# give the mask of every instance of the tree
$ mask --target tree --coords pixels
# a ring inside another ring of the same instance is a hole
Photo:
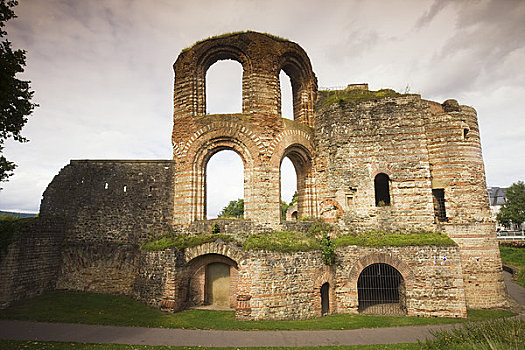
[[[499,213],[497,215],[497,220],[503,225],[507,226],[511,223],[515,224],[519,228],[524,221],[525,223],[525,182],[519,181],[513,184],[508,188],[506,190],[506,202],[502,206]]]
[[[12,8],[18,4],[18,1],[12,0],[0,0],[0,38],[2,41],[0,44],[0,181],[4,181],[13,174],[16,164],[6,159],[2,154],[5,140],[11,138],[19,142],[25,142],[29,141],[20,134],[22,128],[27,121],[27,116],[29,116],[38,105],[30,101],[34,92],[30,90],[30,81],[23,81],[16,78],[16,74],[24,72],[26,55],[24,50],[12,50],[11,46],[11,42],[6,39],[7,33],[4,29],[5,23],[10,19],[17,18]]]
[[[228,205],[221,210],[218,217],[221,218],[242,218],[244,213],[244,201],[243,199],[240,199],[236,200],[230,201]]]

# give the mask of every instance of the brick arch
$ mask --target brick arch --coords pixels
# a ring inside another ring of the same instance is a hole
[[[184,253],[186,264],[191,264],[191,262],[200,257],[207,255],[213,254],[226,257],[233,262],[233,266],[237,268],[244,261],[245,257],[245,253],[241,250],[235,247],[226,244],[220,241],[215,241],[217,242],[212,242],[203,244],[195,247],[190,248],[186,248]]]
[[[284,53],[279,58],[280,68],[277,74],[282,70],[289,76],[292,87],[292,92],[294,119],[302,122],[310,126],[313,126],[313,110],[315,102],[317,87],[317,82],[311,66],[310,61],[304,50],[295,48]]]
[[[174,112],[174,118],[193,117],[205,114],[206,109],[205,92],[205,74],[208,68],[218,60],[231,59],[238,61],[243,67],[242,89],[243,113],[251,113],[263,116],[280,115],[280,94],[278,74],[281,68],[291,77],[293,91],[295,85],[294,111],[295,119],[310,125],[317,85],[310,61],[305,51],[296,43],[267,34],[249,31],[222,35],[199,42],[189,48],[182,51],[174,65],[175,77]]]
[[[396,269],[400,273],[404,280],[407,292],[411,292],[415,283],[415,276],[410,267],[405,263],[399,259],[389,254],[375,252],[377,253],[372,253],[361,258],[356,262],[350,271],[348,282],[348,286],[351,292],[354,292],[357,297],[357,281],[362,271],[369,265],[377,263],[382,263],[390,265]]]
[[[313,165],[313,156],[314,148],[309,134],[301,130],[287,130],[276,137],[272,142],[276,147],[273,151],[270,161],[273,168],[280,170],[280,166],[282,161],[285,157],[289,158],[294,166],[297,177],[297,214],[298,218],[305,216],[314,217],[316,213],[314,184]]]

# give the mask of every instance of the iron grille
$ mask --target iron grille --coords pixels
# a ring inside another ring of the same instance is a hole
[[[393,267],[387,264],[381,263],[375,263],[365,268],[359,276],[357,285],[358,289],[359,312],[366,314],[397,315],[401,315],[406,313],[405,300],[405,287],[403,279],[400,273]]]

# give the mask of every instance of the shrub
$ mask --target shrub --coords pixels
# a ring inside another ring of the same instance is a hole
[[[330,240],[329,236],[327,236],[322,238],[320,242],[320,246],[322,257],[323,260],[326,265],[332,265],[335,261],[335,244]]]

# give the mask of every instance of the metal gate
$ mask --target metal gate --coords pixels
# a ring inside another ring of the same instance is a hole
[[[376,263],[368,266],[362,271],[358,279],[357,285],[358,289],[358,309],[360,313],[369,314],[392,315],[401,315],[406,313],[405,300],[405,284],[402,276],[395,268],[387,264],[381,263]]]

